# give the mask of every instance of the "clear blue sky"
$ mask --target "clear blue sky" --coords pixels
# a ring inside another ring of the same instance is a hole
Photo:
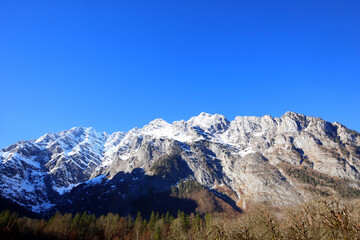
[[[333,121],[337,121],[360,132],[360,0],[294,1],[219,0],[189,1],[126,1],[66,0],[32,1],[0,0],[0,149],[16,141],[34,139],[48,132],[56,132],[76,126],[91,126],[102,132],[127,131],[134,127],[141,127],[157,117],[169,122],[189,118],[202,112],[223,114],[231,121],[238,115],[262,116],[268,114],[278,117],[288,110]]]

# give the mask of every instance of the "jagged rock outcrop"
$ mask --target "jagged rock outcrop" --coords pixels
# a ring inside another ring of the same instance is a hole
[[[333,182],[343,184],[352,197],[358,195],[360,175],[360,135],[338,123],[330,123],[319,118],[309,117],[288,111],[280,118],[274,118],[268,115],[261,117],[237,117],[232,121],[227,120],[224,115],[203,113],[186,121],[177,121],[171,124],[161,119],[157,119],[140,129],[136,128],[126,133],[118,132],[112,134],[100,133],[91,128],[75,128],[55,134],[49,133],[36,140],[18,142],[0,151],[0,183],[1,195],[35,212],[44,212],[59,205],[59,196],[75,198],[70,196],[72,192],[79,192],[88,183],[94,184],[92,180],[104,175],[108,182],[121,173],[130,173],[141,168],[145,176],[161,177],[164,181],[157,185],[151,185],[154,191],[164,191],[184,179],[194,180],[217,194],[229,197],[241,208],[246,208],[247,204],[253,201],[265,201],[278,205],[295,204],[320,195],[339,194],[346,197],[346,192],[340,192]],[[101,180],[95,184],[105,184]]]

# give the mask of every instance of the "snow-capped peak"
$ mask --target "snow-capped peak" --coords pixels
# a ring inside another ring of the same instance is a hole
[[[214,114],[214,115],[207,113],[202,112],[202,113],[195,117],[190,118],[187,122],[189,125],[193,126],[197,126],[208,132],[212,133],[217,132],[221,132],[226,131],[230,123],[226,118],[225,116],[218,114]]]
[[[152,121],[147,125],[143,127],[144,131],[146,129],[156,129],[161,128],[168,127],[170,124],[164,120],[159,118],[160,119],[156,119]]]

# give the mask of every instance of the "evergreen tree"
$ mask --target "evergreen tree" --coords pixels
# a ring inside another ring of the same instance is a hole
[[[157,222],[159,219],[159,212],[156,212],[155,221]]]
[[[140,237],[142,232],[142,225],[143,223],[141,213],[142,212],[138,211],[137,216],[134,223],[134,227],[135,237],[137,240],[141,238]]]
[[[71,227],[73,231],[75,228],[75,232],[76,230],[80,225],[80,220],[81,216],[80,213],[76,213],[72,221],[72,223]]]
[[[159,226],[158,227],[157,225],[156,230],[154,234],[154,239],[157,240],[161,239],[161,230]]]
[[[172,224],[171,223],[171,217],[169,211],[167,211],[165,217],[164,223],[168,225]]]
[[[149,229],[153,231],[155,230],[156,217],[154,211],[152,211],[148,225]]]

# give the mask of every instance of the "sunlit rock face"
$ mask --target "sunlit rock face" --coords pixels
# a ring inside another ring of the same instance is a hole
[[[112,134],[100,133],[91,128],[80,127],[57,133],[49,133],[36,140],[21,141],[0,150],[0,185],[1,195],[35,212],[41,213],[56,208],[62,196],[70,196],[71,192],[82,192],[78,188],[82,188],[88,184],[104,184],[121,174],[132,174],[133,170],[140,171],[145,176],[161,177],[162,183],[150,185],[159,191],[165,190],[177,184],[182,179],[194,180],[214,192],[230,195],[240,208],[245,208],[250,202],[263,201],[278,205],[296,204],[315,197],[321,185],[323,191],[336,194],[330,182],[340,178],[353,189],[359,189],[360,134],[338,123],[330,123],[318,118],[306,116],[288,111],[281,118],[274,118],[268,115],[261,117],[237,117],[232,121],[227,120],[224,115],[203,113],[186,121],[176,121],[171,124],[161,119],[157,119],[140,129],[136,128],[126,132],[116,132]],[[296,171],[290,169],[302,169],[300,174],[309,174],[318,181],[315,187]],[[332,180],[326,185],[326,175]],[[126,198],[129,193],[125,192],[121,195]],[[103,179],[98,182],[91,179]],[[135,179],[131,185],[136,185]]]

